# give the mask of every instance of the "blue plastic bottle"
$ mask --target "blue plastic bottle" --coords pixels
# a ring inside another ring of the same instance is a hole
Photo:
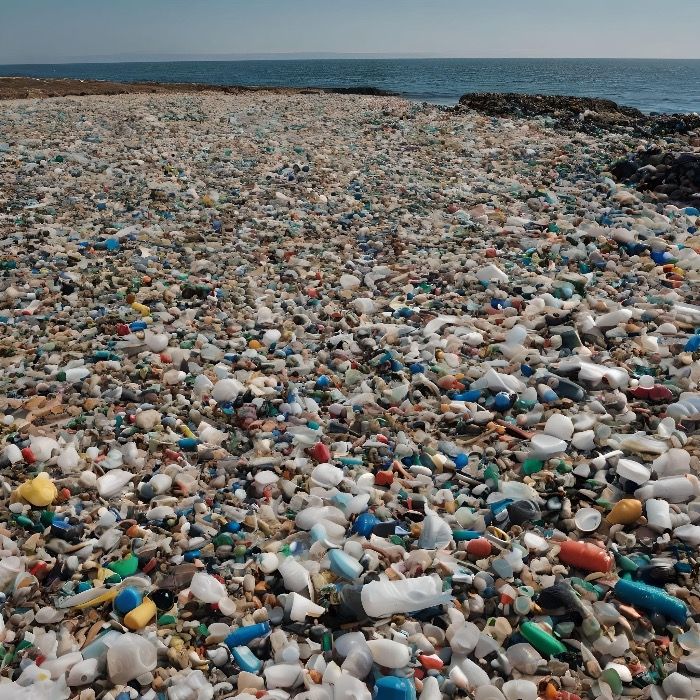
[[[689,612],[685,603],[669,594],[663,589],[637,581],[620,579],[615,586],[615,594],[620,600],[650,612],[656,612],[677,623],[682,624],[686,622]]]
[[[195,438],[183,438],[178,441],[178,445],[181,450],[189,452],[193,452],[197,450],[197,446],[199,445],[200,441]]]
[[[271,633],[271,628],[269,622],[263,622],[257,624],[241,627],[228,635],[225,640],[225,644],[231,649],[249,644],[253,640]]]

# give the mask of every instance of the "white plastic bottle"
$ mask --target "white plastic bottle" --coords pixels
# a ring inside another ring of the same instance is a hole
[[[157,662],[157,654],[156,647],[146,638],[137,634],[125,633],[119,637],[109,649],[107,653],[107,663],[110,680],[115,684],[125,684],[155,669]]]
[[[670,503],[681,503],[689,501],[695,496],[699,494],[699,483],[697,477],[690,475],[671,477],[648,483],[635,491],[635,498],[642,500],[647,500],[651,498],[656,498],[664,500]]]
[[[437,576],[424,576],[424,577],[392,581],[385,580],[374,581],[364,586],[361,593],[361,601],[366,614],[371,617],[382,617],[395,614],[413,612],[449,602],[451,594],[442,590],[442,580]]]

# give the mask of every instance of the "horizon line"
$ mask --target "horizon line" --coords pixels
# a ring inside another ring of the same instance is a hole
[[[686,57],[648,57],[610,56],[465,56],[422,54],[386,54],[371,52],[353,53],[335,52],[280,52],[278,53],[222,54],[218,55],[208,54],[194,54],[189,57],[168,58],[169,54],[153,54],[151,58],[139,57],[135,53],[121,59],[118,55],[106,56],[80,57],[50,61],[33,60],[22,62],[0,63],[4,66],[16,66],[45,65],[49,66],[91,64],[150,63],[224,62],[305,60],[310,61],[335,60],[473,60],[607,60],[632,61],[700,61],[700,57],[696,58]]]

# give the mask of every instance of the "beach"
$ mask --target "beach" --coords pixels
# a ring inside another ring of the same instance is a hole
[[[565,698],[634,695],[662,678],[649,676],[662,664],[669,694],[698,692],[700,664],[690,616],[700,614],[700,597],[692,569],[696,562],[698,485],[700,215],[694,197],[698,135],[694,118],[650,117],[606,103],[469,98],[454,109],[383,96],[304,91],[67,84],[0,85],[0,240],[0,398],[3,525],[3,671],[11,694],[40,686],[58,698],[335,698],[394,698]],[[645,593],[646,551],[664,558],[658,611]]]

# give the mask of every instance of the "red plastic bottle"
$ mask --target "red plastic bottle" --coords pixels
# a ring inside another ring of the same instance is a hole
[[[614,558],[612,554],[606,550],[589,543],[581,542],[570,540],[566,540],[560,544],[559,558],[561,562],[568,564],[577,568],[592,572],[598,572],[607,573],[612,569],[614,562]]]

